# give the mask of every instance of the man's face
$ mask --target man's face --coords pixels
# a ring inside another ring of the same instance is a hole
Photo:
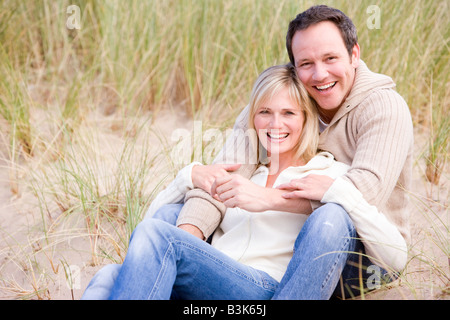
[[[304,30],[298,31],[294,34],[292,41],[292,49],[295,60],[295,65],[297,72],[299,78],[311,96],[319,105],[322,116],[326,116],[330,121],[351,90],[355,76],[355,69],[359,63],[359,46],[355,44],[350,57],[340,31],[332,22],[326,21],[311,26]]]

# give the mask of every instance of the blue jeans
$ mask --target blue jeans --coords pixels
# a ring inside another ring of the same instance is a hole
[[[107,300],[110,295],[116,279],[121,269],[122,264],[110,264],[105,266],[96,273],[85,290],[81,299],[86,300]],[[154,214],[153,219],[159,219],[173,225],[175,225],[178,216],[182,207],[182,204],[170,204],[163,207]]]
[[[152,219],[145,220],[138,227],[130,241],[130,248],[123,266],[119,265],[108,265],[96,273],[81,299],[106,299],[110,297],[123,299],[129,297],[129,290],[136,292],[136,287],[142,287],[142,293],[132,297],[138,299],[156,298],[163,299],[175,298],[186,299],[269,299],[329,299],[333,297],[345,297],[356,296],[367,287],[369,277],[376,276],[380,279],[385,279],[385,270],[378,268],[383,275],[370,273],[366,267],[373,265],[364,254],[364,248],[347,213],[338,205],[330,203],[315,210],[307,220],[295,242],[293,257],[282,280],[274,294],[277,282],[264,273],[235,262],[206,243],[177,228],[173,227],[182,205],[168,205],[161,208]],[[155,268],[147,266],[150,253],[140,254],[138,260],[130,260],[135,254],[132,249],[136,231],[146,247],[152,247],[151,241],[164,239],[173,245],[171,250],[167,242],[161,251],[161,259],[172,265]],[[128,275],[136,275],[137,281],[133,284],[127,280]],[[173,261],[184,267],[173,273]],[[148,233],[159,234],[154,240]],[[176,250],[173,243],[178,243]],[[138,271],[138,267],[146,267]]]
[[[342,274],[344,279],[356,277],[354,272],[359,272],[359,268],[346,267],[348,260],[362,255],[351,253],[363,248],[362,244],[357,238],[357,233],[349,216],[341,206],[331,203],[316,209],[306,221],[296,240],[294,247],[294,254],[288,266],[287,270],[273,299],[278,300],[294,299],[298,300],[321,299],[330,299],[335,292],[340,293],[338,284]]]
[[[205,299],[238,299],[267,300],[272,297],[278,285],[277,281],[264,272],[245,265],[234,260],[207,243],[176,227],[172,224],[158,219],[153,218],[142,221],[133,232],[125,260],[119,271],[114,267],[109,267],[116,273],[113,285],[109,284],[110,290],[109,299],[118,299],[122,300],[133,299],[143,300],[194,299],[198,300]],[[107,289],[100,293],[105,298]],[[86,299],[92,289],[88,289]]]

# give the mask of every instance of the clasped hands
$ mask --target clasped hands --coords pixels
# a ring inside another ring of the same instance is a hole
[[[215,165],[194,166],[192,170],[192,179],[194,187],[203,189],[216,199],[224,203],[225,206],[231,208],[238,207],[245,210],[255,212],[260,212],[268,210],[276,210],[276,199],[281,197],[285,199],[301,199],[316,200],[320,201],[325,193],[330,187],[334,180],[328,176],[311,174],[300,179],[293,179],[288,183],[282,184],[274,188],[268,188],[260,186],[245,178],[240,175],[230,173],[239,169],[240,164],[213,164]]]
[[[194,166],[192,170],[192,179],[194,187],[203,189],[218,201],[223,202],[225,206],[230,208],[239,207],[251,211],[264,211],[267,206],[263,195],[267,192],[266,188],[262,187],[239,175],[230,173],[239,169],[240,164],[213,164],[215,165]]]

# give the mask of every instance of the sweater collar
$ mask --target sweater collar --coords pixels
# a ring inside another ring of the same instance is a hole
[[[331,125],[341,118],[344,115],[360,104],[364,99],[368,97],[370,93],[382,89],[391,89],[396,87],[395,83],[390,77],[385,75],[372,72],[361,59],[359,65],[356,70],[355,80],[349,95],[346,99],[342,104],[340,108],[333,118],[329,125]]]
[[[308,163],[302,166],[291,166],[282,171],[280,175],[284,174],[285,171],[290,172],[293,170],[298,173],[299,172],[305,172],[313,170],[323,170],[332,166],[334,162],[334,156],[330,153],[325,151],[321,151],[308,161]],[[268,175],[269,171],[268,166],[261,165],[254,171],[254,176],[261,174]]]

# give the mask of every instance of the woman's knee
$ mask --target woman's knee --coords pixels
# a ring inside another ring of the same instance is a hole
[[[353,233],[355,230],[353,223],[350,217],[343,207],[337,204],[333,203],[327,203],[314,211],[309,218],[317,227],[323,230],[332,229],[341,229],[348,230],[349,233]]]
[[[314,211],[307,220],[300,233],[296,241],[295,246],[296,249],[303,242],[306,237],[314,239],[314,243],[321,243],[321,246],[325,247],[329,246],[332,247],[339,244],[340,240],[345,240],[345,243],[352,239],[357,237],[356,231],[352,222],[346,211],[339,205],[333,203],[329,203],[322,206]]]
[[[157,242],[162,239],[167,238],[169,231],[170,227],[175,227],[162,220],[154,219],[145,219],[139,223],[133,232],[131,237],[130,242],[136,245],[136,243],[142,243]]]
[[[174,227],[163,221],[155,219],[145,219],[136,227],[131,236],[126,258],[125,261],[128,261],[132,263],[141,263],[150,257],[154,256],[158,252],[167,247],[171,240],[171,235],[168,227]]]
[[[142,232],[150,234],[153,234],[158,231],[163,231],[170,228],[174,226],[167,222],[162,220],[156,219],[148,219],[141,221],[137,226],[135,231]]]
[[[106,265],[96,273],[94,277],[97,279],[98,278],[100,282],[105,283],[114,283],[114,282],[118,275],[122,266],[121,264],[109,264],[107,265]]]
[[[183,206],[183,204],[167,204],[158,209],[152,217],[154,219],[156,219],[164,221],[170,224],[175,225],[178,218],[180,212]]]

